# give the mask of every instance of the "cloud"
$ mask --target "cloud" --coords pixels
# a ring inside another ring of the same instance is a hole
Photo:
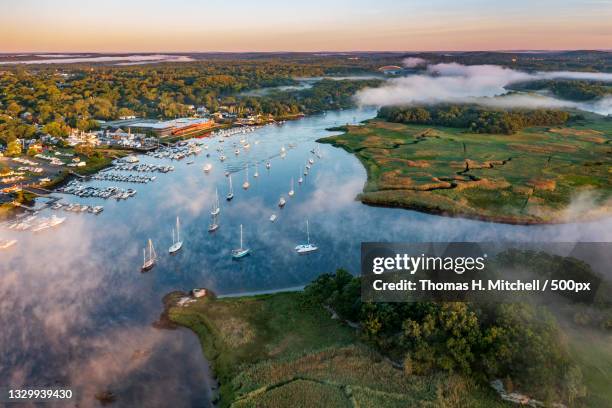
[[[14,61],[2,61],[0,64],[5,65],[28,64],[58,64],[81,63],[100,63],[115,62],[119,65],[132,65],[161,62],[185,62],[194,61],[194,59],[188,56],[182,55],[151,54],[145,55],[111,56],[96,56],[61,54],[56,54],[52,56],[47,54],[47,59],[20,60]],[[45,54],[41,54],[37,56],[42,56]]]
[[[405,67],[410,68],[414,68],[418,66],[427,64],[427,60],[417,57],[408,57],[410,58],[405,58],[402,62]]]
[[[565,71],[528,73],[493,65],[476,65],[468,66],[455,63],[428,65],[426,74],[408,76],[389,80],[383,86],[376,88],[367,88],[358,92],[356,98],[360,105],[371,106],[415,105],[431,105],[443,103],[471,103],[500,108],[575,108],[602,114],[612,114],[612,98],[605,98],[592,102],[574,102],[561,100],[553,97],[529,93],[509,93],[506,87],[511,84],[520,82],[547,79],[578,79],[598,81],[612,81],[612,74],[604,73],[590,73]]]

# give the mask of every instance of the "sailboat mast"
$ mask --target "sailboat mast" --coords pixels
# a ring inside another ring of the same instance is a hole
[[[240,247],[242,250],[243,246],[243,227],[241,223],[240,228]]]
[[[229,189],[230,193],[233,193],[233,189],[232,180],[231,174],[230,173],[229,180]]]
[[[177,238],[177,242],[180,242],[180,231],[179,218],[177,215],[176,222],[176,229],[177,233],[176,234]]]
[[[307,243],[310,244],[309,235],[309,223],[307,218],[306,222],[307,232]]]

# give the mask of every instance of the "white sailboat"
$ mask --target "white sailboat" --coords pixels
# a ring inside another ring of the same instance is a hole
[[[229,177],[229,190],[226,196],[226,200],[229,201],[231,201],[234,197],[232,179],[230,174]]]
[[[302,170],[300,167],[300,175],[298,179],[298,184],[302,184],[303,182],[303,177],[301,176]]]
[[[212,169],[212,164],[208,163],[206,164],[205,164],[203,168],[204,172],[209,173]]]
[[[218,218],[218,214],[216,215],[212,215],[211,218],[211,222],[209,225],[208,230],[209,232],[213,232],[217,230],[219,227]]]
[[[149,253],[147,258],[147,253],[146,249],[143,249],[143,263],[141,269],[143,271],[147,271],[151,269],[155,264],[157,258],[153,245],[151,238],[148,241],[148,249]]]
[[[291,187],[289,192],[288,193],[289,197],[293,197],[295,193],[294,190],[294,180],[292,176],[291,181]]]
[[[215,198],[211,211],[211,215],[213,215],[214,216],[219,214],[220,212],[219,198],[218,194],[218,190],[216,188],[215,193]]]
[[[307,219],[306,221],[307,239],[307,243],[305,244],[300,244],[295,247],[295,251],[299,254],[307,254],[318,250],[318,247],[314,244],[310,242],[309,233],[309,224]]]
[[[236,259],[241,258],[249,254],[250,253],[250,249],[246,248],[244,248],[243,243],[243,226],[241,223],[240,228],[240,247],[232,250],[232,257]]]
[[[277,218],[276,214],[273,213],[270,217],[270,219],[269,217],[270,222],[275,222]]]
[[[271,164],[270,161],[267,161],[266,164],[266,168],[269,169],[271,168]]]
[[[176,242],[175,239],[175,233],[173,228],[172,233],[172,244],[169,248],[169,253],[172,254],[178,252],[182,247],[183,242],[180,239],[180,225],[179,218],[177,215],[176,222]]]
[[[255,178],[257,178],[259,176],[258,167],[258,163],[256,162],[255,172],[253,176]]]
[[[249,180],[248,171],[249,166],[247,165],[246,167],[245,180],[242,186],[243,188],[243,189],[247,190],[250,186]]]
[[[286,202],[285,198],[281,196],[279,200],[278,205],[281,209],[282,208],[285,206]]]

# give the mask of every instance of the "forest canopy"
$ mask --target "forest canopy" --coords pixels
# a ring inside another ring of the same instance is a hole
[[[565,124],[570,118],[570,113],[562,111],[542,109],[526,110],[492,110],[473,105],[439,105],[435,106],[403,107],[384,107],[379,110],[378,117],[390,122],[412,124],[433,125],[468,129],[470,131],[476,133],[505,134],[512,134],[527,127],[540,126],[557,126]]]

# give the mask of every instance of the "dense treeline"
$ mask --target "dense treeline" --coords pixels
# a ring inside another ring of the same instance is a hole
[[[454,62],[469,65],[489,64],[505,66],[510,68],[528,71],[566,71],[601,72],[612,72],[612,53],[605,51],[599,51],[577,50],[578,51],[540,52],[497,52],[493,51],[477,52],[455,52],[433,53],[425,52],[408,54],[407,56],[423,58],[433,63],[449,63]]]
[[[570,80],[541,80],[515,84],[509,88],[516,90],[548,90],[560,98],[575,101],[587,101],[601,98],[607,95],[612,95],[612,83],[592,82],[588,81]]]
[[[279,115],[313,112],[350,106],[352,93],[361,86],[357,81],[321,82],[306,90],[272,94],[268,96],[254,97],[240,96],[244,90],[297,84],[296,77],[312,77],[349,72],[359,72],[360,65],[345,65],[307,61],[298,63],[292,60],[268,59],[267,60],[213,61],[172,65],[157,65],[133,67],[92,66],[38,67],[34,68],[14,67],[10,70],[0,71],[0,140],[6,142],[16,138],[31,137],[36,131],[35,125],[44,126],[43,131],[54,136],[66,136],[70,127],[84,130],[97,129],[98,120],[110,120],[131,115],[141,117],[167,119],[193,114],[192,106],[203,106],[214,112],[226,105],[239,116],[257,113]],[[371,85],[376,82],[363,81]]]
[[[531,110],[514,110],[510,111],[494,110],[488,110],[474,105],[440,105],[438,106],[408,107],[384,107],[379,110],[378,117],[391,122],[414,124],[435,125],[468,129],[472,132],[479,133],[504,134],[512,134],[527,127],[538,126],[555,126],[565,124],[570,118],[569,113],[563,111],[539,109]]]
[[[585,395],[580,368],[571,364],[566,347],[561,341],[562,335],[554,317],[543,308],[524,303],[474,304],[455,302],[373,303],[361,303],[360,279],[343,270],[339,270],[334,274],[324,274],[305,288],[306,300],[330,307],[345,319],[359,323],[362,336],[384,353],[402,361],[406,373],[425,374],[438,370],[462,373],[483,381],[501,377],[510,388],[512,384],[545,399],[573,401]]]
[[[263,97],[242,97],[236,100],[241,105],[254,111],[268,113],[279,116],[298,113],[318,113],[326,110],[345,109],[354,106],[353,96],[357,91],[366,87],[377,87],[383,82],[377,79],[357,80],[340,80],[324,79],[317,82],[310,88],[294,91],[284,92],[273,92]]]

